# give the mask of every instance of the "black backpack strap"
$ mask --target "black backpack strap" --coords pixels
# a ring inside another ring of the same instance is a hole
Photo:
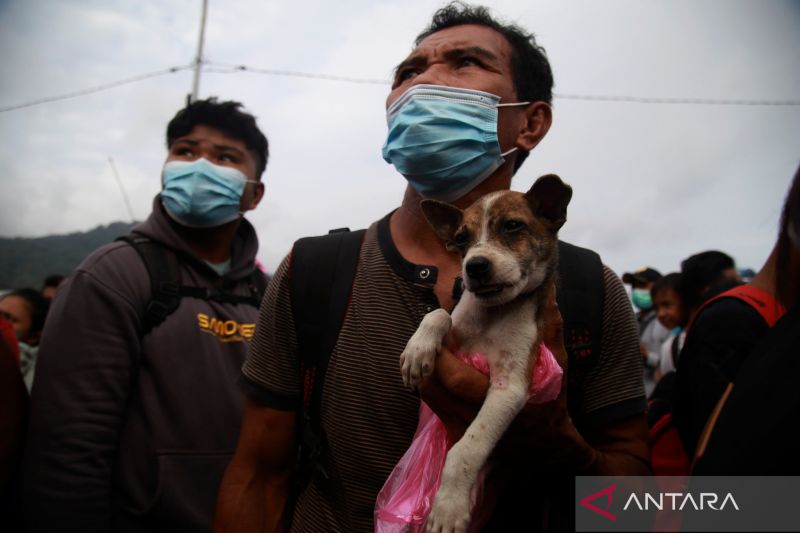
[[[224,303],[243,304],[259,307],[261,299],[258,294],[254,291],[249,295],[239,295],[228,292],[222,288],[214,287],[198,287],[181,285],[177,285],[177,298],[188,297]],[[263,290],[260,295],[263,296]]]
[[[297,496],[316,470],[328,477],[317,461],[324,445],[320,424],[320,409],[323,383],[330,356],[338,337],[348,305],[362,243],[366,230],[351,232],[345,228],[323,236],[303,238],[295,243],[291,254],[290,285],[293,318],[295,325],[303,393],[298,422],[299,448],[295,473],[295,485],[293,497]]]
[[[181,298],[188,297],[233,304],[245,304],[259,308],[267,283],[266,277],[257,267],[249,278],[250,295],[239,295],[228,292],[224,286],[220,288],[209,288],[181,285],[179,258],[176,252],[168,249],[159,243],[141,235],[133,233],[116,239],[132,246],[144,263],[150,279],[152,299],[146,305],[143,321],[142,336],[146,335],[165,320],[179,306]]]
[[[163,246],[145,237],[133,234],[116,238],[116,240],[129,243],[141,258],[147,270],[150,279],[152,296],[146,307],[143,322],[143,336],[161,323],[173,312],[177,309],[182,296],[178,282],[180,275],[178,261],[174,254],[166,251]]]
[[[595,365],[600,353],[602,330],[603,309],[605,293],[603,267],[602,262],[598,254],[590,250],[559,241],[559,280],[557,292],[557,302],[563,319],[565,343],[568,356],[568,408],[573,417],[577,416],[579,407],[583,400],[581,396],[583,388],[581,384],[587,372]]]

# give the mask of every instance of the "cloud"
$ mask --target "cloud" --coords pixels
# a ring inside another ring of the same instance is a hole
[[[619,273],[647,262],[663,271],[677,270],[680,259],[708,247],[726,250],[743,266],[759,267],[772,247],[781,202],[800,158],[800,107],[725,106],[621,103],[555,98],[553,128],[515,178],[514,188],[525,191],[538,175],[555,171],[574,186],[575,194],[563,237],[594,249]],[[627,95],[650,97],[797,100],[800,10],[793,2],[708,1],[572,3],[507,0],[492,3],[495,12],[536,32],[554,67],[557,95]],[[181,71],[81,97],[0,114],[0,188],[0,234],[29,236],[83,230],[129,216],[107,158],[112,156],[138,219],[148,214],[164,158],[164,128],[190,91],[192,71]],[[267,195],[259,209],[248,215],[259,231],[262,261],[273,270],[296,238],[341,226],[362,227],[393,209],[400,201],[405,182],[379,155],[385,131],[384,103],[388,86],[258,74],[203,72],[200,95],[242,100],[270,138],[272,156],[266,173]],[[200,11],[198,1],[114,0],[73,3],[12,0],[0,4],[1,107],[189,63],[196,52]],[[210,0],[204,56],[212,63],[386,80],[438,6],[439,1],[263,2]]]

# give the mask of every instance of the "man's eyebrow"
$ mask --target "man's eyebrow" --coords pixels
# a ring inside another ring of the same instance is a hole
[[[395,76],[404,69],[408,67],[415,66],[419,66],[428,63],[424,56],[419,55],[415,56],[411,55],[413,56],[407,58],[397,65],[394,70]]]
[[[443,53],[445,59],[452,60],[468,56],[476,56],[488,62],[494,63],[499,65],[501,62],[500,58],[492,52],[480,46],[469,46],[465,47],[454,48]],[[427,64],[427,59],[421,55],[412,56],[401,62],[395,69],[395,77],[404,69],[410,67],[416,67]]]
[[[240,155],[244,155],[244,151],[237,147],[232,145],[222,144],[214,144],[213,147],[215,150],[220,151],[232,152]],[[172,146],[179,145],[188,145],[194,147],[201,145],[201,141],[195,139],[189,138],[180,138],[175,140]]]
[[[225,151],[229,151],[234,152],[239,154],[243,154],[244,152],[240,149],[236,147],[231,145],[221,144],[217,144],[213,145],[216,150]]]
[[[444,54],[447,59],[454,59],[466,56],[476,56],[490,62],[500,63],[500,60],[498,56],[492,52],[480,46],[468,46],[470,47],[456,48],[446,51]]]

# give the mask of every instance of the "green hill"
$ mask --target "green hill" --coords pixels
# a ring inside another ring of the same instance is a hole
[[[0,289],[15,289],[24,287],[41,288],[44,278],[51,274],[67,275],[90,253],[99,247],[129,232],[135,223],[116,222],[105,226],[100,226],[89,231],[62,235],[53,235],[37,238],[0,238]]]

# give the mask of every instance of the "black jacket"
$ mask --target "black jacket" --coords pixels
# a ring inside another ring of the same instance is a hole
[[[151,297],[150,279],[142,260],[130,245],[118,241],[98,249],[83,262],[59,290],[45,326],[32,395],[31,420],[26,451],[24,485],[27,520],[31,531],[119,531],[210,531],[219,481],[237,443],[244,400],[236,384],[258,313],[252,305],[212,302],[184,297],[175,312],[144,336],[143,312]],[[223,279],[209,265],[192,255],[156,198],[150,218],[133,230],[187,255],[181,263],[181,284],[203,287],[219,286]],[[234,293],[246,295],[259,242],[251,225],[242,220],[232,251],[231,270],[223,277],[234,282]]]

